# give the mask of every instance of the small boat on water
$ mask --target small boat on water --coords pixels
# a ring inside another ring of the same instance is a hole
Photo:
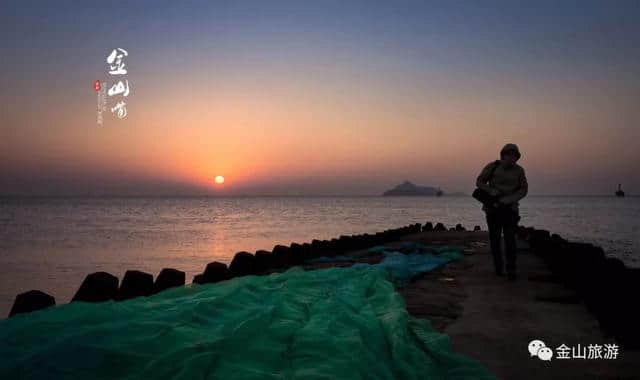
[[[618,189],[615,193],[616,196],[619,197],[624,197],[625,195],[624,191],[621,188],[621,184],[618,185]]]

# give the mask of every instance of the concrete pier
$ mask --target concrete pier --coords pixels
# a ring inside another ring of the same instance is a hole
[[[463,248],[464,258],[421,276],[399,291],[405,296],[408,311],[415,316],[428,319],[436,329],[449,335],[455,350],[478,360],[501,379],[539,380],[544,379],[635,379],[640,373],[640,351],[633,351],[619,345],[615,338],[603,332],[596,317],[588,311],[584,303],[553,274],[544,262],[530,251],[527,243],[519,239],[517,260],[518,278],[513,282],[495,275],[488,243],[488,233],[483,231],[470,232],[460,231],[429,231],[404,236],[397,241],[413,241],[431,245],[455,245]],[[557,359],[557,348],[563,344],[578,351],[578,343],[584,351],[590,345],[618,344],[618,354],[616,359]],[[535,339],[541,340],[555,352],[550,362],[529,354],[528,343]],[[319,264],[315,267],[351,265],[341,262]],[[381,257],[371,256],[366,261],[379,261]],[[349,254],[357,256],[363,251],[355,251]]]

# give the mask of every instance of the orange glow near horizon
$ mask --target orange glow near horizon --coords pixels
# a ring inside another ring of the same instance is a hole
[[[214,94],[193,90],[188,98],[178,97],[172,101],[149,94],[140,94],[135,111],[124,123],[113,122],[97,127],[92,115],[55,111],[63,108],[53,98],[46,112],[21,113],[15,128],[6,129],[5,163],[32,176],[59,170],[79,176],[88,171],[121,181],[156,179],[190,184],[201,189],[223,193],[241,191],[247,188],[304,184],[319,192],[338,193],[345,185],[358,184],[357,193],[376,193],[405,179],[424,185],[437,185],[449,190],[469,191],[470,181],[483,164],[497,157],[499,148],[506,142],[518,142],[523,152],[523,164],[531,174],[542,173],[560,178],[584,177],[589,165],[598,164],[600,172],[621,161],[633,162],[634,156],[630,145],[624,143],[630,134],[598,128],[594,123],[606,124],[593,108],[581,107],[579,117],[551,104],[537,104],[537,99],[530,100],[541,112],[533,119],[525,106],[504,97],[486,97],[481,100],[462,100],[442,95],[437,99],[424,93],[405,100],[396,92],[367,91],[368,96],[345,94],[339,84],[318,94],[299,96],[303,84],[271,90],[269,96],[248,85]],[[219,182],[211,173],[224,173],[233,177],[233,183]],[[605,159],[612,147],[617,147],[618,162]],[[148,88],[151,93],[184,92]],[[544,157],[553,157],[556,163],[551,169]],[[487,110],[501,109],[500,120]],[[49,125],[48,133],[36,133],[42,125]],[[92,107],[79,101],[73,109]]]

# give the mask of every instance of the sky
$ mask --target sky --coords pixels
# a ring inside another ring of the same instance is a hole
[[[425,186],[439,186],[446,192],[471,192],[482,166],[495,159],[505,142],[519,144],[531,195],[574,194],[611,194],[620,182],[628,194],[640,194],[640,23],[640,1],[471,2],[453,1],[130,1],[10,1],[0,4],[0,81],[0,194],[7,195],[376,195],[406,180]],[[97,98],[92,84],[97,80],[111,85],[122,78],[129,81],[130,95],[108,97],[102,125],[97,122]],[[126,49],[126,76],[110,75],[106,57],[116,48]],[[120,119],[109,110],[120,100],[126,100],[127,117]],[[225,176],[224,185],[213,182],[217,175]]]

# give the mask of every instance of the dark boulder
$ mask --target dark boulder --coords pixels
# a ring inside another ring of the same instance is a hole
[[[447,230],[443,223],[437,223],[435,227],[434,226],[434,231],[445,231]]]
[[[291,262],[294,265],[300,265],[304,260],[303,258],[302,245],[297,243],[291,243],[290,247],[289,247]]]
[[[263,273],[273,268],[274,262],[273,256],[271,252],[264,250],[259,250],[255,252],[254,267],[257,273]]]
[[[118,293],[118,279],[117,277],[105,272],[96,272],[86,276],[80,287],[72,299],[72,302],[80,301],[87,302],[101,302],[115,299]]]
[[[310,259],[311,258],[315,258],[320,257],[324,255],[324,245],[323,241],[317,239],[313,239],[311,243]]]
[[[527,234],[526,232],[527,241],[531,239],[531,235],[534,233],[535,229],[536,228],[530,227],[526,227]]]
[[[203,274],[198,274],[196,275],[195,275],[192,281],[192,283],[197,284],[202,284],[204,283],[203,278]]]
[[[301,258],[302,262],[304,262],[312,258],[312,245],[309,243],[303,243],[301,246]]]
[[[256,260],[254,255],[248,252],[237,252],[229,266],[229,269],[233,276],[241,276],[252,275],[256,274],[255,262]]]
[[[185,286],[185,272],[176,269],[170,268],[163,268],[159,274],[156,278],[153,291],[154,294],[173,287]]]
[[[362,235],[361,236],[360,248],[367,248],[371,247],[375,245],[374,237],[371,235],[366,233]]]
[[[531,231],[529,242],[531,248],[533,252],[542,256],[548,255],[550,253],[549,250],[551,247],[551,239],[549,231],[545,230],[536,230]]]
[[[341,235],[337,240],[336,245],[338,252],[343,253],[343,252],[347,252],[350,248],[351,243],[351,239],[349,236]]]
[[[523,226],[517,226],[517,233],[516,231],[518,238],[520,238],[522,240],[528,240],[528,229]]]
[[[423,231],[429,232],[433,231],[434,228],[432,222],[426,222],[426,223],[423,228]]]
[[[334,238],[333,238],[329,241],[328,245],[328,249],[326,253],[326,256],[330,256],[331,257],[339,255],[340,251],[340,244],[338,239]]]
[[[323,253],[322,256],[327,256],[330,254],[332,247],[331,249],[332,244],[330,240],[322,240],[321,243],[321,248]]]
[[[597,312],[598,319],[602,327],[606,330],[612,332],[615,336],[625,333],[619,330],[621,324],[618,324],[624,304],[630,302],[627,295],[623,290],[624,280],[626,276],[626,268],[623,262],[617,258],[607,257],[601,270],[599,278],[595,279],[601,286],[603,294]]]
[[[288,268],[291,264],[291,255],[289,247],[281,245],[277,245],[272,249],[272,253],[275,263],[276,268]]]
[[[607,296],[605,289],[600,282],[593,280],[601,277],[602,270],[605,265],[606,259],[602,248],[583,243],[572,243],[567,243],[568,255],[574,258],[571,266],[568,266],[567,271],[565,275],[570,286],[574,289],[584,298],[587,308],[592,312],[596,312],[601,308],[603,301]]]
[[[481,231],[481,227],[479,225],[475,225],[477,226],[474,226],[474,231]]]
[[[635,350],[640,350],[640,325],[637,323],[640,319],[640,305],[636,302],[628,301],[636,298],[637,289],[640,289],[640,268],[626,268],[624,282],[622,288],[623,293],[622,298],[625,300],[621,307],[618,324],[618,339],[626,349]]]
[[[20,313],[27,313],[50,307],[55,305],[55,298],[39,290],[31,290],[24,293],[18,294],[15,299],[14,303],[9,314],[9,318]]]
[[[213,262],[208,264],[203,274],[202,279],[202,284],[210,283],[214,283],[230,279],[232,275],[228,268],[226,264],[218,262]]]
[[[135,270],[128,270],[125,274],[121,283],[116,300],[124,300],[142,296],[152,295],[154,286],[153,279],[153,275],[143,272]]]
[[[466,231],[465,227],[462,226],[462,224],[456,224],[455,229],[457,231]]]

